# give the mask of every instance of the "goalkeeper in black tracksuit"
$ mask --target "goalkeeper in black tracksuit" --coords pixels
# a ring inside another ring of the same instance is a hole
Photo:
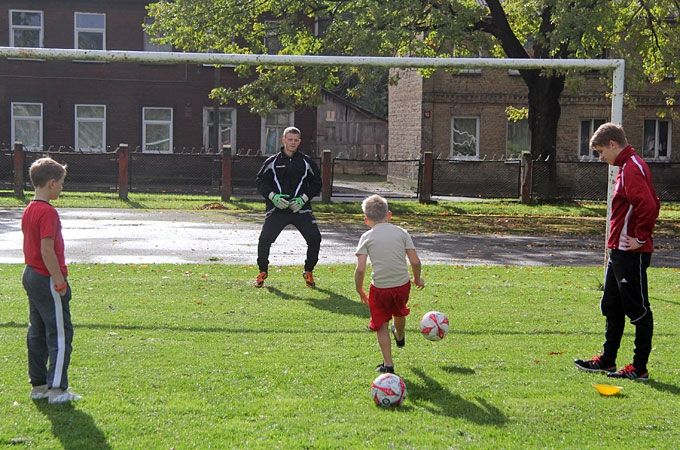
[[[291,224],[299,230],[308,245],[303,276],[308,287],[315,287],[313,270],[318,261],[321,239],[321,235],[309,201],[320,193],[322,184],[319,168],[310,157],[298,151],[301,140],[300,130],[294,127],[289,127],[284,130],[282,140],[283,145],[280,152],[270,157],[264,162],[257,175],[256,182],[258,191],[266,200],[266,217],[259,237],[257,262],[260,272],[254,283],[256,287],[262,287],[268,275],[269,254],[271,246],[285,227]]]

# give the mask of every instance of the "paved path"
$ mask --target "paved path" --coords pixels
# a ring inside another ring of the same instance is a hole
[[[60,209],[67,248],[67,262],[108,263],[216,263],[255,264],[257,243],[262,217],[237,218],[220,211],[167,211],[88,209]],[[423,262],[460,265],[599,265],[603,263],[603,242],[599,239],[583,239],[559,237],[537,237],[502,235],[413,234],[414,241]],[[365,228],[327,225],[321,226],[323,239],[319,263],[354,263],[354,248]],[[20,223],[21,209],[0,209],[0,263],[23,263]],[[303,264],[305,243],[295,228],[289,227],[284,230],[272,248],[271,261],[272,265]],[[661,248],[653,256],[653,266],[680,267],[680,253],[676,242],[656,242]]]

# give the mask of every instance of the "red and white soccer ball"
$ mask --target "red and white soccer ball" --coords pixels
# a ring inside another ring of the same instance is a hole
[[[390,373],[385,373],[378,376],[373,382],[371,388],[371,395],[376,405],[387,408],[399,406],[403,401],[406,395],[406,389],[404,381],[397,375]]]
[[[432,311],[425,313],[420,322],[420,326],[419,327],[422,334],[426,339],[433,341],[439,341],[445,337],[449,328],[449,321],[446,315],[437,311]]]

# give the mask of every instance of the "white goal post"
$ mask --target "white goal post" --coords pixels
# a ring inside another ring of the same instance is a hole
[[[496,68],[519,69],[570,69],[613,70],[611,101],[611,122],[621,125],[623,117],[623,100],[625,59],[552,59],[482,58],[439,58],[405,57],[333,56],[309,55],[270,55],[248,54],[198,53],[68,49],[46,48],[0,47],[0,58],[60,60],[97,61],[103,62],[172,63],[227,65],[275,65],[298,66],[373,66],[397,68]],[[610,165],[608,174],[607,219],[605,241],[605,265],[606,263],[606,243],[609,230],[609,223],[614,182],[619,168]]]

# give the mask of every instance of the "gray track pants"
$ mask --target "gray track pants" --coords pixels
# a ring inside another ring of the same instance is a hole
[[[54,284],[51,277],[39,274],[31,266],[26,266],[22,278],[23,286],[27,293],[29,302],[29,326],[27,334],[28,362],[28,368],[30,383],[34,386],[47,384],[49,388],[68,388],[68,368],[72,349],[73,329],[70,313],[69,302],[71,298],[70,285],[62,298],[54,289]]]

